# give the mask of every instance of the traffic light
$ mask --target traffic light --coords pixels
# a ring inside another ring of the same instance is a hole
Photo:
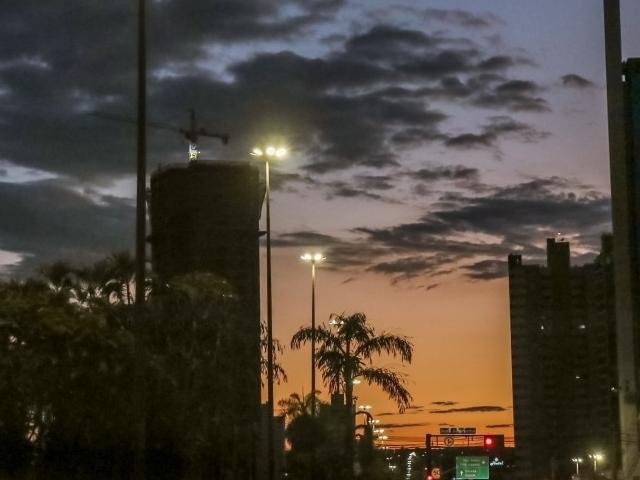
[[[484,435],[483,440],[483,445],[485,450],[489,450],[500,449],[504,447],[504,435]]]

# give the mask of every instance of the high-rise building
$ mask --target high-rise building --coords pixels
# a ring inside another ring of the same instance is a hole
[[[237,337],[227,339],[233,351],[237,351],[237,366],[244,374],[238,376],[237,385],[229,385],[229,391],[242,400],[234,402],[235,407],[228,414],[238,426],[237,438],[244,457],[254,461],[258,448],[261,421],[260,408],[260,314],[259,261],[259,222],[264,190],[261,184],[257,167],[246,163],[193,161],[186,164],[178,164],[158,169],[151,177],[150,215],[151,229],[152,263],[154,274],[163,280],[190,273],[212,273],[227,281],[238,300],[240,315],[235,330]],[[250,461],[243,463],[240,478],[254,478],[257,466]]]
[[[566,479],[576,469],[571,458],[583,458],[583,469],[591,469],[588,454],[603,454],[608,462],[599,466],[600,474],[614,465],[617,454],[618,423],[614,301],[611,236],[604,236],[602,250],[594,263],[574,267],[570,266],[570,246],[568,242],[547,239],[547,266],[523,265],[521,255],[509,255],[509,274],[514,421],[516,452],[516,479]]]

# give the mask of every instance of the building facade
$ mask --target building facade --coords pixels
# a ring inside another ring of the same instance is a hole
[[[585,472],[592,468],[587,455],[598,453],[604,455],[607,463],[600,462],[599,474],[612,469],[618,456],[618,422],[615,323],[615,302],[613,281],[611,236],[604,236],[602,250],[594,263],[576,267],[570,266],[570,246],[568,242],[547,239],[547,266],[523,265],[521,255],[509,255],[509,282],[514,413],[516,477],[522,479],[565,479],[576,470],[571,458],[582,458]]]

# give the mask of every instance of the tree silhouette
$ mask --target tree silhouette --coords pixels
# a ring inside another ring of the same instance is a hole
[[[412,398],[405,385],[405,380],[402,374],[387,368],[376,367],[372,365],[374,357],[385,354],[400,358],[402,362],[410,363],[412,359],[413,346],[408,338],[384,332],[379,334],[368,324],[365,313],[355,313],[350,315],[332,315],[329,326],[323,324],[315,328],[315,339],[319,345],[316,355],[316,366],[320,369],[323,379],[332,394],[343,393],[345,397],[345,461],[346,475],[350,477],[353,454],[354,421],[353,400],[353,380],[359,377],[371,385],[379,386],[389,397],[396,402],[401,412],[409,406]],[[294,334],[290,344],[293,349],[298,349],[304,344],[311,342],[314,332],[310,327],[304,327]]]
[[[309,393],[305,395],[301,395],[297,393],[292,393],[288,398],[278,401],[278,405],[285,416],[291,420],[292,420],[303,415],[312,415],[311,407],[313,395]],[[323,403],[318,398],[320,391],[316,390],[315,392],[317,411]]]

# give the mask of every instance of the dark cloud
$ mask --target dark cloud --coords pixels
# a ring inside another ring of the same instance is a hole
[[[488,70],[492,71],[506,69],[514,66],[519,63],[512,57],[507,55],[496,55],[486,59],[482,61],[477,65],[480,70]]]
[[[500,412],[508,410],[503,407],[499,406],[487,405],[481,405],[479,406],[474,406],[464,407],[445,409],[440,409],[430,410],[429,413],[435,414],[458,413],[483,412],[481,413],[496,412]]]
[[[326,195],[328,199],[332,199],[336,197],[345,198],[362,198],[372,200],[383,200],[382,196],[378,194],[372,193],[368,190],[356,188],[352,187],[349,183],[338,181],[327,184],[328,188]]]
[[[519,251],[535,258],[543,258],[544,252],[539,244],[547,236],[554,236],[556,231],[571,232],[575,242],[595,251],[598,247],[600,233],[610,229],[610,199],[595,192],[588,186],[557,177],[534,179],[517,184],[498,188],[474,196],[456,195],[441,208],[429,212],[417,221],[384,228],[361,227],[353,230],[364,236],[364,243],[387,248],[396,255],[395,259],[376,262],[378,272],[412,278],[420,272],[435,276],[441,271],[449,272],[452,260],[474,260],[461,271],[470,278],[478,280],[502,277],[505,256],[510,252]],[[401,272],[401,266],[406,266],[406,272]]]
[[[312,187],[317,185],[317,183],[312,177],[293,172],[282,172],[275,170],[271,170],[270,175],[270,188],[275,191],[280,190],[288,190],[297,191],[296,186],[302,185],[306,187]]]
[[[3,220],[0,224],[0,249],[25,254],[24,260],[8,272],[15,275],[32,274],[37,267],[44,263],[62,260],[77,262],[93,262],[115,251],[128,249],[133,246],[134,218],[135,210],[131,203],[109,196],[99,195],[92,191],[80,192],[72,190],[62,182],[54,180],[18,184],[0,182],[0,214]]]
[[[508,428],[513,426],[513,424],[489,424],[491,425],[486,425],[485,428],[493,429],[500,428]]]
[[[608,198],[594,191],[590,186],[559,177],[533,178],[516,184],[499,187],[486,186],[480,191],[472,190],[443,194],[440,202],[416,221],[383,228],[360,227],[352,230],[350,237],[340,237],[305,231],[291,232],[277,236],[272,243],[279,247],[322,248],[329,258],[328,267],[350,272],[351,278],[364,271],[388,276],[392,283],[412,281],[419,278],[433,278],[457,271],[471,280],[489,280],[502,277],[506,274],[506,256],[513,251],[523,252],[528,258],[542,260],[544,256],[544,239],[560,231],[570,233],[573,244],[577,244],[590,253],[583,259],[592,258],[598,247],[600,234],[610,229],[610,204]],[[402,173],[403,175],[430,181],[455,178],[472,179],[480,183],[476,171],[458,166],[444,167],[436,166]],[[427,291],[439,285],[424,282],[419,287]]]
[[[504,116],[495,116],[488,119],[492,122],[483,126],[480,133],[466,133],[450,137],[445,141],[445,145],[449,147],[460,149],[497,148],[498,144],[501,139],[515,139],[521,142],[528,143],[532,143],[547,137],[550,133],[541,131],[527,124],[513,120],[512,118]]]
[[[409,177],[418,181],[429,182],[441,180],[467,181],[471,180],[476,182],[479,178],[479,170],[476,168],[468,167],[461,165],[455,165],[453,166],[439,166],[423,168],[418,170],[404,173]]]
[[[475,280],[490,280],[505,277],[507,274],[507,262],[502,260],[483,260],[461,267],[465,270],[468,277]]]
[[[542,101],[534,89],[511,91],[504,70],[520,60],[495,54],[469,40],[382,24],[351,36],[326,56],[311,58],[289,51],[258,53],[249,41],[289,39],[330,18],[344,3],[339,0],[222,0],[217,2],[169,0],[151,3],[149,21],[149,115],[156,123],[183,126],[186,120],[185,108],[196,106],[205,128],[230,132],[233,141],[223,153],[213,141],[203,139],[203,151],[243,159],[256,141],[275,129],[309,160],[308,171],[320,173],[360,166],[383,168],[398,164],[399,148],[408,148],[452,138],[441,129],[447,114],[428,105],[424,99],[467,97],[471,103],[484,106],[481,95],[509,98],[506,109]],[[85,113],[98,110],[133,117],[136,72],[135,31],[135,10],[129,1],[115,0],[107,7],[86,3],[77,8],[59,0],[53,0],[45,8],[35,2],[22,2],[4,10],[0,25],[0,82],[6,90],[0,115],[6,134],[0,142],[0,155],[15,163],[84,179],[106,182],[134,172],[135,131],[133,126],[89,117]],[[186,147],[177,130],[174,134],[149,129],[149,165],[185,159]],[[442,21],[475,24],[488,17],[455,10],[431,10]],[[228,43],[243,44],[249,53],[221,63],[211,57]],[[416,93],[403,98],[388,95],[394,89]],[[490,86],[501,81],[495,93]]]
[[[361,188],[369,190],[390,190],[394,188],[393,181],[393,177],[388,175],[357,175],[354,179],[358,184]]]
[[[418,422],[416,423],[390,423],[380,424],[378,428],[395,429],[408,428],[412,427],[427,426],[431,424],[428,422]]]
[[[345,48],[347,55],[351,56],[366,57],[376,60],[387,60],[389,56],[400,51],[413,51],[417,48],[423,48],[436,47],[445,41],[437,36],[431,36],[421,31],[408,29],[404,29],[389,25],[376,25],[367,32],[354,36],[345,43]]]
[[[386,247],[373,244],[368,245],[362,244],[356,240],[349,240],[340,238],[311,231],[298,231],[281,234],[271,240],[274,247],[295,247],[321,250],[327,257],[327,261],[322,263],[328,268],[347,270],[355,268],[360,269],[368,267],[371,263],[373,259],[386,255],[389,251]]]
[[[373,265],[366,270],[391,276],[394,284],[400,281],[406,280],[420,276],[429,276],[438,267],[455,261],[455,258],[439,255],[423,256],[406,257],[379,263]]]
[[[178,131],[188,120],[185,108],[196,107],[201,127],[231,133],[231,144],[224,148],[212,139],[201,138],[200,146],[204,156],[243,159],[257,141],[270,135],[287,139],[289,148],[307,162],[302,173],[273,173],[273,189],[319,188],[328,196],[393,201],[382,194],[393,190],[394,181],[383,173],[366,175],[356,170],[355,183],[322,181],[303,172],[321,174],[359,167],[382,169],[398,166],[404,149],[435,143],[462,149],[466,139],[446,130],[458,120],[433,103],[460,99],[464,105],[520,111],[546,108],[541,87],[511,78],[508,69],[527,61],[443,32],[428,32],[380,24],[345,38],[328,53],[314,58],[290,51],[257,51],[256,42],[303,39],[311,27],[326,21],[342,7],[342,0],[223,0],[214,2],[166,0],[149,3],[149,118],[158,126],[173,127],[174,132],[149,127],[149,171],[161,163],[186,160],[186,143]],[[20,166],[54,173],[67,181],[37,182],[20,186],[2,186],[8,192],[4,204],[21,206],[6,211],[6,226],[0,236],[2,248],[29,254],[23,266],[65,255],[67,246],[88,258],[126,246],[133,233],[130,203],[101,195],[77,193],[88,185],[112,186],[112,182],[135,174],[135,123],[115,122],[89,115],[92,111],[134,118],[136,75],[135,6],[126,0],[75,5],[60,0],[42,1],[13,2],[0,17],[0,84],[2,89],[0,158]],[[394,269],[404,261],[407,270],[391,277],[414,278],[406,273],[416,266],[412,256],[444,259],[473,253],[494,255],[503,245],[484,246],[471,241],[455,242],[445,249],[442,234],[461,229],[457,221],[445,217],[456,210],[441,209],[429,220],[419,219],[411,229],[435,241],[426,255],[409,242],[399,250],[381,234],[373,230],[354,231],[347,240],[310,232],[292,232],[273,240],[280,246],[310,244],[327,247],[332,257],[328,268]],[[517,120],[492,117],[472,141],[496,149],[502,140],[535,141],[539,132]],[[28,218],[38,223],[46,194],[60,202],[55,215],[58,223],[71,222],[53,233],[48,244],[43,241],[48,236],[30,226],[17,227]],[[495,21],[483,15],[431,10],[438,21],[481,26],[474,18]],[[458,167],[433,173],[470,191],[474,174]],[[92,236],[95,218],[114,225],[99,238]],[[459,210],[480,207],[469,198],[458,199]],[[218,55],[232,44],[241,53]],[[425,271],[443,271],[441,263]],[[85,222],[86,211],[94,215]],[[64,200],[78,196],[77,202]]]
[[[566,87],[582,89],[591,88],[595,86],[593,82],[577,74],[565,74],[561,78],[562,85]]]
[[[429,19],[433,19],[448,24],[470,28],[486,28],[495,26],[503,23],[500,18],[492,14],[477,14],[465,10],[455,9],[444,9],[428,8],[423,11],[424,16]]]
[[[448,401],[437,401],[431,402],[431,405],[444,406],[450,406],[458,404],[459,403],[454,401],[450,401],[446,400]]]
[[[495,109],[502,109],[517,112],[525,111],[532,112],[542,112],[549,111],[550,107],[545,99],[537,94],[543,89],[533,81],[523,80],[508,80],[480,93],[471,100],[473,104],[480,107]]]

